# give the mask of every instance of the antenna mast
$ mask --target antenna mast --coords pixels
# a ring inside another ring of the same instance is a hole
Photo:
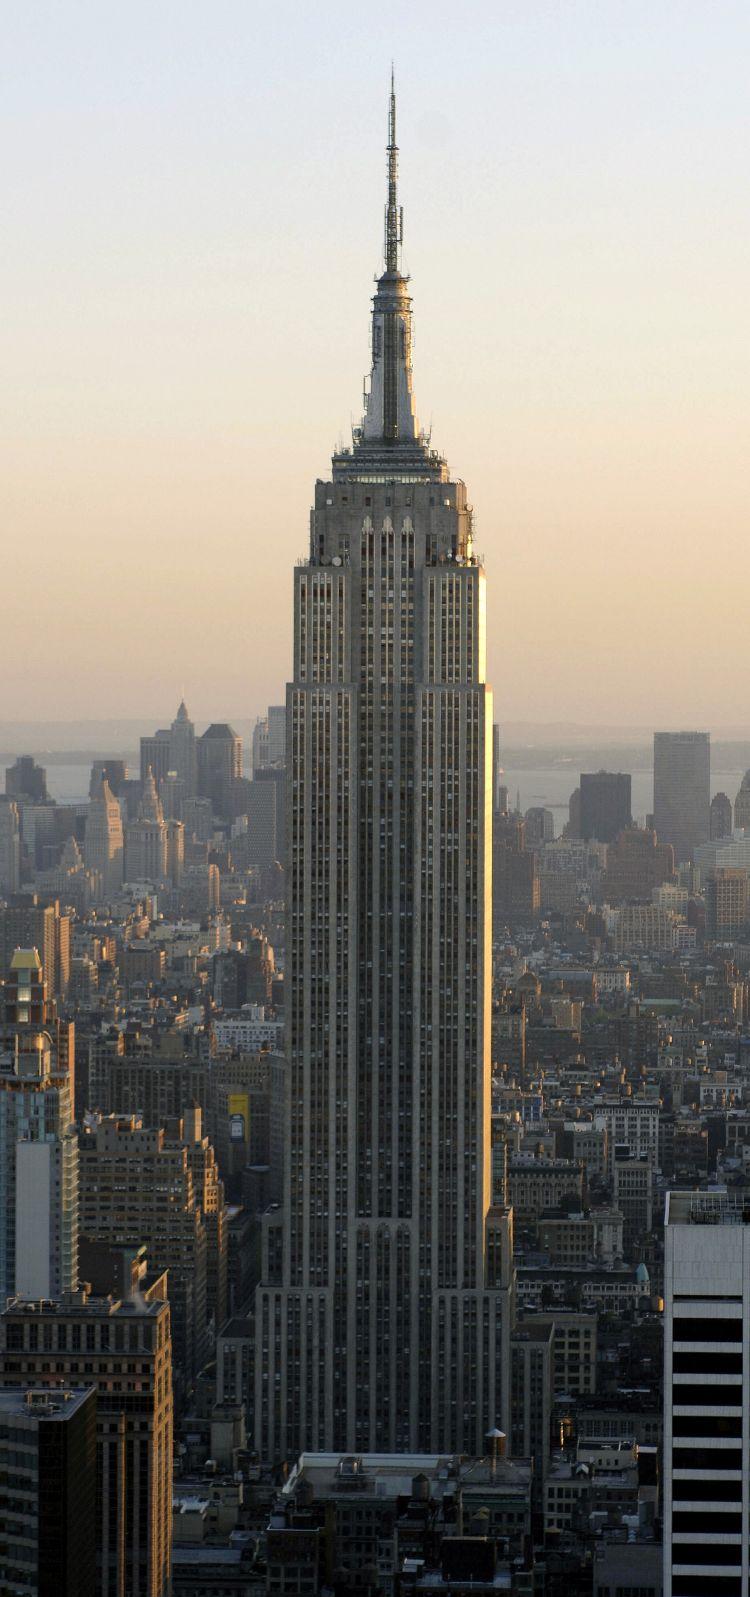
[[[398,205],[397,193],[398,149],[396,142],[396,108],[394,74],[392,66],[389,114],[388,173],[388,202],[386,212],[385,243],[385,258],[386,272],[397,273],[399,269],[398,252],[403,239],[403,214]]]

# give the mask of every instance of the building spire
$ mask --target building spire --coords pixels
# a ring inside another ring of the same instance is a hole
[[[388,198],[386,212],[385,239],[385,264],[387,273],[397,273],[399,269],[399,248],[403,241],[403,210],[398,206],[397,193],[398,159],[398,147],[396,143],[396,105],[394,72],[392,64],[387,155],[388,153]]]
[[[369,389],[365,388],[365,414],[358,435],[358,442],[385,444],[414,444],[419,438],[412,388],[411,355],[411,300],[408,290],[408,280],[402,275],[399,258],[403,229],[397,191],[398,153],[396,142],[396,106],[394,77],[392,68],[388,120],[388,193],[385,217],[385,269],[377,282],[377,291],[373,301],[372,332],[372,364]]]

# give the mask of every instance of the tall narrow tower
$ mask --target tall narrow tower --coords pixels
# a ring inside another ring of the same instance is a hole
[[[100,900],[106,900],[117,893],[122,886],[124,856],[122,816],[119,803],[112,793],[106,778],[102,778],[90,801],[85,830],[84,851],[85,861],[88,868],[98,873],[97,895]]]
[[[170,769],[176,772],[184,787],[184,796],[191,797],[196,793],[197,771],[197,759],[194,723],[190,719],[183,699],[170,729],[169,738],[169,751]]]
[[[384,270],[372,303],[372,369],[363,422],[350,448],[334,455],[331,480],[316,483],[308,561],[295,570],[294,679],[287,691],[288,869],[287,974],[290,1081],[284,1206],[266,1219],[262,1280],[256,1304],[256,1444],[267,1460],[309,1449],[482,1451],[485,1432],[506,1420],[512,1278],[511,1215],[490,1208],[491,696],[485,682],[484,574],[473,550],[468,494],[417,426],[412,388],[410,287],[400,268],[401,214],[397,201],[396,99],[391,91]]]

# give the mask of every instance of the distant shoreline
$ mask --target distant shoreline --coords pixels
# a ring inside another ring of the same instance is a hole
[[[651,772],[653,765],[653,748],[650,740],[631,744],[624,742],[605,744],[592,740],[588,745],[579,745],[557,741],[546,744],[500,743],[500,764],[507,769],[521,768],[527,771],[544,770],[554,767],[570,772],[571,786],[575,788],[581,771]],[[106,744],[104,740],[97,744],[64,748],[46,748],[41,743],[19,742],[0,751],[0,772],[21,755],[30,755],[41,765],[51,767],[79,765],[85,766],[101,759],[121,759],[134,771],[139,769],[140,755],[138,747]],[[750,768],[750,738],[740,740],[713,740],[711,746],[712,771]],[[242,734],[247,756],[251,739],[249,734]],[[241,723],[235,722],[236,730],[240,730]]]

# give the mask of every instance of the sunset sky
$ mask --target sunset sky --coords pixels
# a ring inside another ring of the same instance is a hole
[[[485,4],[262,4],[248,0],[27,3],[5,10],[2,47],[3,245],[0,254],[0,509],[5,597],[0,657],[4,717],[171,716],[183,691],[196,721],[250,716],[281,697],[290,664],[293,560],[306,551],[312,486],[360,413],[372,282],[381,260],[388,74],[395,58],[406,267],[413,276],[417,413],[470,491],[489,582],[490,671],[498,719],[712,726],[746,723],[750,420],[750,6],[721,0],[498,0]]]

